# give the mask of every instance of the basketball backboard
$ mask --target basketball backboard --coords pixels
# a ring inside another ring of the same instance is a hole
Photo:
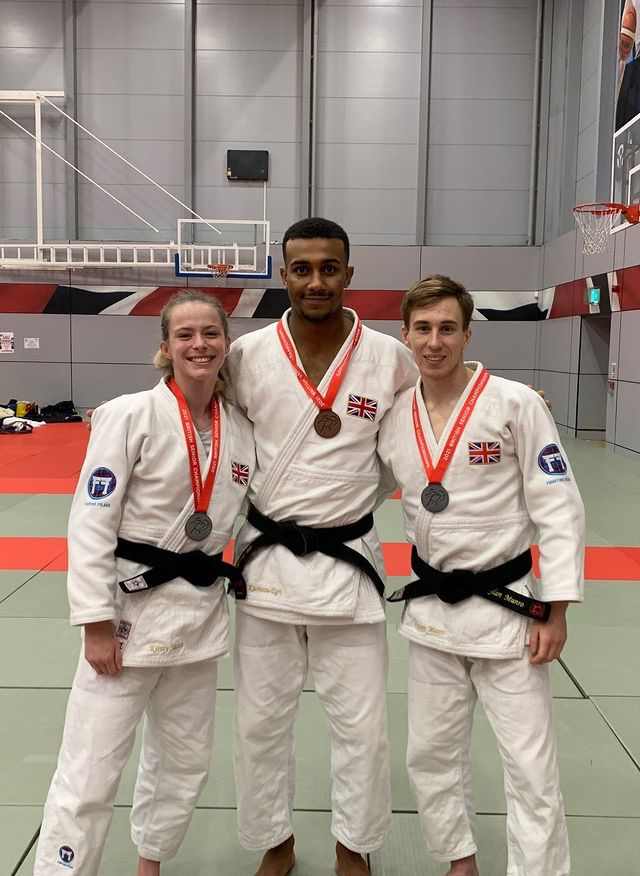
[[[179,219],[178,224],[175,260],[176,276],[186,276],[211,277],[211,271],[206,267],[212,263],[232,265],[226,276],[230,278],[246,278],[250,279],[271,278],[272,264],[270,253],[270,222],[265,220],[193,219]]]
[[[628,205],[640,204],[640,113],[614,134],[612,160],[612,182],[611,201]],[[622,213],[615,218],[612,229],[613,233],[629,226],[629,222]]]

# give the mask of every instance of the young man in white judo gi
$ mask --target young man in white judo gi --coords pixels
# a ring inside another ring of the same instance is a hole
[[[342,876],[370,873],[363,855],[381,846],[390,827],[390,792],[386,710],[387,644],[382,592],[383,560],[371,515],[379,495],[379,468],[375,450],[380,421],[399,391],[414,383],[416,369],[407,350],[396,340],[363,326],[355,312],[343,307],[343,294],[351,279],[348,237],[340,226],[321,218],[297,222],[285,233],[283,278],[292,306],[278,323],[248,334],[231,344],[229,364],[238,402],[254,425],[258,460],[248,520],[237,537],[236,558],[244,567],[248,599],[237,603],[235,657],[236,776],[240,843],[248,849],[266,850],[258,876],[284,876],[294,865],[292,814],[294,787],[293,727],[302,689],[309,669],[329,724],[331,742],[332,832],[336,840],[337,872]]]
[[[139,719],[146,716],[143,743],[131,817],[132,839],[139,852],[138,876],[158,876],[161,862],[174,856],[186,832],[210,767],[218,659],[228,652],[228,609],[223,578],[237,579],[235,569],[220,559],[254,470],[255,456],[251,426],[238,409],[224,401],[225,376],[221,371],[229,346],[226,316],[216,300],[201,293],[186,292],[169,301],[162,314],[162,341],[155,363],[168,375],[153,390],[120,397],[95,410],[91,438],[70,513],[68,590],[72,624],[84,626],[84,644],[69,700],[58,766],[46,801],[34,872],[35,876],[59,876],[65,869],[81,876],[97,875],[122,770],[131,752]]]
[[[410,641],[408,769],[429,851],[436,860],[450,863],[449,876],[478,876],[469,750],[474,707],[478,696],[496,736],[504,768],[507,805],[508,876],[565,876],[570,872],[568,840],[559,780],[547,663],[559,657],[566,638],[566,604],[583,600],[584,513],[581,499],[554,424],[545,404],[531,388],[487,373],[479,362],[464,362],[463,353],[469,341],[473,299],[457,282],[437,275],[415,284],[403,301],[404,338],[421,372],[416,386],[402,393],[382,425],[377,450],[401,487],[407,537],[412,544],[412,568],[419,578],[391,596],[391,600],[406,600],[399,629]],[[537,532],[540,555],[540,583],[531,574],[530,546]]]

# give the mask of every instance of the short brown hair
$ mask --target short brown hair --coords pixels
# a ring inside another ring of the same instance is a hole
[[[173,295],[166,303],[160,312],[161,332],[162,340],[168,343],[171,312],[178,306],[186,303],[197,302],[207,304],[213,308],[219,318],[226,340],[230,341],[227,315],[218,299],[212,294],[208,294],[199,290],[186,290]],[[161,349],[157,350],[153,360],[153,365],[168,376],[173,376],[173,366],[171,360],[165,356]],[[225,363],[220,370],[214,391],[224,399],[229,385],[229,374]]]
[[[427,277],[417,282],[406,292],[401,305],[401,312],[405,327],[409,330],[411,314],[417,308],[427,307],[444,298],[450,297],[455,298],[460,307],[462,315],[462,327],[465,332],[468,328],[474,309],[474,302],[470,293],[459,283],[446,276],[434,274]]]

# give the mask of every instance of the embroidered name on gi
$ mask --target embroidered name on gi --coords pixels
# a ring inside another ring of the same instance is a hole
[[[267,587],[255,585],[249,585],[249,592],[258,592],[267,593],[274,596],[280,595],[283,591],[281,589],[273,587]]]

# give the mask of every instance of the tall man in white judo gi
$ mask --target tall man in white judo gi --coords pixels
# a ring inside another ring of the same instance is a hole
[[[568,840],[559,780],[547,664],[559,656],[566,638],[565,612],[568,602],[583,600],[584,513],[580,496],[549,411],[534,391],[518,383],[489,375],[479,362],[463,362],[463,351],[469,341],[473,299],[457,282],[435,275],[416,284],[403,300],[404,337],[421,372],[416,386],[402,393],[381,427],[378,452],[402,488],[405,525],[412,548],[412,567],[418,578],[390,598],[405,601],[399,632],[410,640],[408,771],[430,853],[436,860],[450,862],[449,876],[477,876],[469,751],[474,705],[479,697],[495,733],[504,767],[507,804],[508,876],[565,876],[570,872]],[[538,585],[532,575],[530,545],[538,531],[541,579]]]
[[[332,832],[336,840],[336,870],[342,876],[370,873],[363,855],[382,846],[390,826],[390,794],[386,707],[387,649],[385,616],[381,597],[383,560],[371,516],[379,494],[379,467],[375,452],[379,423],[399,391],[415,383],[415,366],[402,343],[363,326],[354,311],[343,308],[343,293],[352,278],[348,237],[340,226],[319,218],[297,222],[285,233],[283,278],[292,306],[279,322],[234,341],[228,361],[239,404],[254,424],[258,458],[248,521],[238,536],[236,555],[244,565],[248,599],[237,605],[235,661],[236,717],[236,771],[240,841],[247,849],[266,850],[258,876],[284,876],[294,865],[292,818],[294,783],[293,725],[307,672],[312,669],[317,694],[328,719],[331,740]]]

